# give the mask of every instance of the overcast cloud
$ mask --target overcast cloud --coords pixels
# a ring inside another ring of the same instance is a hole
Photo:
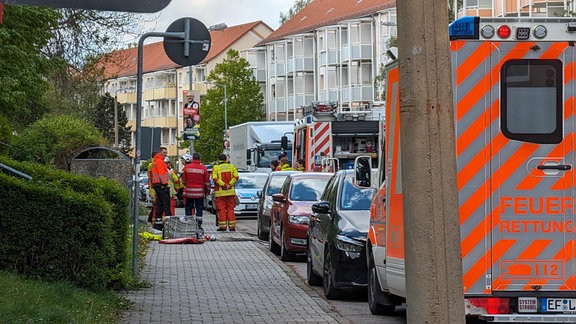
[[[180,18],[189,17],[197,19],[204,23],[208,27],[215,24],[224,23],[229,26],[233,26],[255,21],[261,20],[275,30],[279,27],[280,12],[286,13],[295,2],[295,0],[172,0],[170,4],[164,9],[157,13],[149,15],[158,19],[150,26],[145,27],[148,31],[164,32],[170,24]]]

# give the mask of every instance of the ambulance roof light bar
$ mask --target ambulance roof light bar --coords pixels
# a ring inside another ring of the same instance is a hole
[[[545,19],[527,19],[523,20],[519,19],[514,20],[507,18],[485,18],[481,20],[480,17],[467,16],[459,19],[451,23],[449,27],[450,40],[465,39],[485,40],[489,39],[518,41],[535,39],[541,40],[549,36],[549,27],[553,26],[555,38],[567,37],[561,33],[560,26],[564,26],[564,32],[576,32],[576,22],[556,19],[551,22],[553,25],[546,25]]]
[[[456,39],[479,39],[479,26],[480,18],[472,16],[466,16],[452,22],[449,26],[449,35],[451,40]]]

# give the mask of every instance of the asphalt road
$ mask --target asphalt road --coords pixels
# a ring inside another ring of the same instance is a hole
[[[303,288],[312,298],[321,298],[332,308],[352,323],[361,323],[365,324],[376,323],[406,323],[406,310],[404,305],[396,308],[396,316],[382,316],[372,315],[368,307],[366,295],[360,294],[347,296],[348,298],[341,300],[326,300],[321,286],[309,286],[306,282],[306,257],[302,256],[291,262],[283,262],[301,279]],[[267,248],[268,242],[258,240],[256,235],[257,231],[257,223],[256,219],[250,219],[242,218],[237,221],[249,229],[246,233],[253,236],[263,247]],[[271,251],[267,251],[269,256],[280,260],[279,256],[274,255]]]

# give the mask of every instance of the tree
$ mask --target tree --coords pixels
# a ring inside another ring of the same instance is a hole
[[[250,121],[264,120],[265,114],[263,106],[264,98],[247,60],[240,57],[238,51],[231,49],[227,52],[227,57],[223,62],[216,65],[207,78],[212,85],[203,99],[200,111],[201,118],[200,135],[200,140],[196,141],[195,150],[200,153],[204,161],[214,161],[223,149],[225,124],[224,113],[224,85],[226,86],[227,102],[227,121],[228,127]]]
[[[18,131],[42,116],[47,110],[44,100],[44,94],[51,86],[48,81],[53,69],[51,61],[41,51],[42,47],[46,46],[52,36],[50,30],[56,27],[57,17],[56,12],[50,9],[16,6],[5,6],[4,11],[3,23],[0,29],[0,115],[6,117],[14,130]]]
[[[376,92],[376,96],[377,100],[385,100],[386,96],[386,87],[385,83],[386,77],[386,69],[384,64],[382,63],[379,68],[377,74],[374,78],[374,85]],[[393,47],[397,47],[397,39],[395,36],[391,36],[386,43],[386,48],[389,49]],[[387,55],[388,59],[392,59],[388,54]]]
[[[286,22],[288,21],[311,2],[311,0],[296,0],[292,7],[291,7],[287,13],[281,12],[280,15],[280,25],[282,25]]]
[[[101,56],[118,48],[118,44],[125,44],[128,38],[133,39],[144,32],[140,29],[145,20],[143,15],[131,13],[75,9],[58,9],[59,18],[57,27],[52,30],[53,37],[48,45],[43,48],[44,54],[59,63],[51,78],[51,82],[54,86],[49,98],[53,113],[64,114],[76,114],[84,118],[93,110],[98,100],[100,89],[98,85],[104,71],[96,64]]]
[[[3,23],[0,29],[0,115],[7,117],[13,129],[19,131],[48,112],[59,114],[74,114],[86,119],[97,103],[100,89],[97,82],[102,79],[102,71],[94,64],[102,54],[107,53],[128,41],[128,37],[142,34],[141,26],[145,16],[130,13],[97,11],[72,9],[56,9],[6,5],[4,9]]]
[[[93,109],[90,115],[90,120],[102,133],[107,140],[109,144],[115,143],[115,135],[114,110],[115,98],[108,93],[104,94],[106,95],[100,97],[96,105],[95,109]],[[130,127],[127,127],[128,120],[124,110],[118,103],[117,107],[118,117],[118,132],[119,146],[118,150],[126,154],[129,153],[130,149],[131,138]]]
[[[93,125],[79,118],[72,116],[47,116],[30,125],[23,133],[15,139],[14,143],[9,150],[9,154],[13,159],[21,161],[29,161],[44,164],[51,164],[60,169],[69,170],[69,165],[72,159],[80,150],[88,147],[105,145],[106,141],[101,132]]]

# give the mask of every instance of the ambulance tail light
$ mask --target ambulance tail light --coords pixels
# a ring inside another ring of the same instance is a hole
[[[501,39],[506,39],[511,36],[511,31],[510,27],[506,25],[503,25],[499,27],[497,31],[498,37],[503,38]]]
[[[466,315],[495,314],[510,314],[510,300],[507,298],[501,298],[489,297],[487,298],[467,298],[465,302]]]

